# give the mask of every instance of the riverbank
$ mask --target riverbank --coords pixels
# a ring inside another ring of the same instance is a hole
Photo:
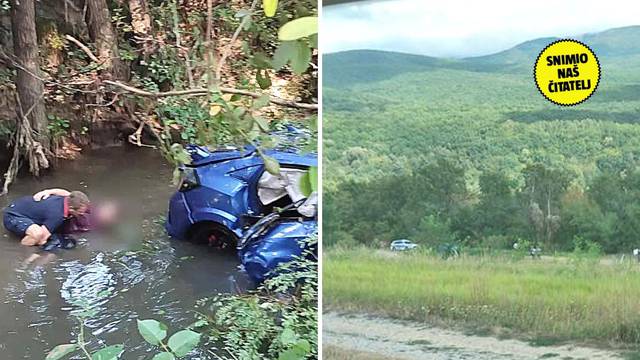
[[[601,262],[597,259],[562,259],[546,258],[542,260],[516,259],[505,257],[475,256],[446,260],[427,254],[418,253],[408,254],[369,249],[342,250],[328,249],[324,255],[324,309],[329,310],[378,314],[398,319],[405,319],[430,324],[436,322],[447,327],[463,327],[475,334],[522,339],[536,345],[546,345],[566,342],[596,344],[600,347],[635,347],[640,345],[640,268],[635,262]]]

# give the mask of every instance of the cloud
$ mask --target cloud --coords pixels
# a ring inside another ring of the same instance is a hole
[[[635,1],[623,0],[592,1],[584,0],[540,1],[487,0],[479,1],[451,0],[427,1],[421,0],[386,0],[323,7],[320,33],[323,52],[333,52],[354,49],[376,49],[398,51],[445,57],[458,57],[483,55],[497,52],[531,39],[549,36],[570,36],[617,27],[640,24]]]

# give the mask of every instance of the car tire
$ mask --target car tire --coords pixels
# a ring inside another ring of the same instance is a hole
[[[224,226],[213,222],[203,222],[195,225],[188,239],[194,243],[206,245],[213,248],[217,248],[222,250],[231,249],[235,250],[238,241],[237,236]]]

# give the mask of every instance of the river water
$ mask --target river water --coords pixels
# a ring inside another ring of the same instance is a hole
[[[119,235],[81,234],[78,248],[71,250],[59,250],[53,254],[20,245],[17,238],[9,234],[0,225],[0,359],[43,359],[48,351],[58,344],[73,342],[81,328],[75,315],[89,307],[95,315],[87,319],[85,332],[93,350],[111,344],[126,344],[123,359],[151,358],[156,351],[137,334],[136,319],[154,318],[169,325],[169,335],[194,321],[193,309],[196,300],[207,296],[235,291],[249,286],[246,276],[238,270],[239,263],[233,253],[220,253],[214,249],[170,239],[163,230],[162,223],[174,187],[170,184],[172,170],[153,149],[111,148],[86,152],[79,160],[58,162],[56,171],[39,179],[27,177],[19,178],[8,196],[0,197],[0,207],[4,208],[15,197],[34,193],[45,188],[57,187],[84,191],[93,199],[102,197],[117,200],[126,211]],[[208,357],[196,351],[186,358],[199,359]],[[41,256],[29,263],[34,253]]]

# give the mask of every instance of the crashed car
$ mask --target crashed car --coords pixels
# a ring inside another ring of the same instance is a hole
[[[178,191],[171,197],[166,225],[166,230],[172,237],[223,248],[235,248],[245,270],[254,281],[261,282],[270,276],[278,265],[302,254],[305,249],[304,240],[317,233],[317,193],[306,196],[301,192],[301,182],[308,169],[317,166],[317,154],[301,154],[293,150],[263,150],[263,154],[277,160],[280,166],[280,173],[275,175],[268,172],[259,150],[251,146],[238,149],[212,151],[200,146],[187,146],[192,162],[181,167],[181,179]]]

